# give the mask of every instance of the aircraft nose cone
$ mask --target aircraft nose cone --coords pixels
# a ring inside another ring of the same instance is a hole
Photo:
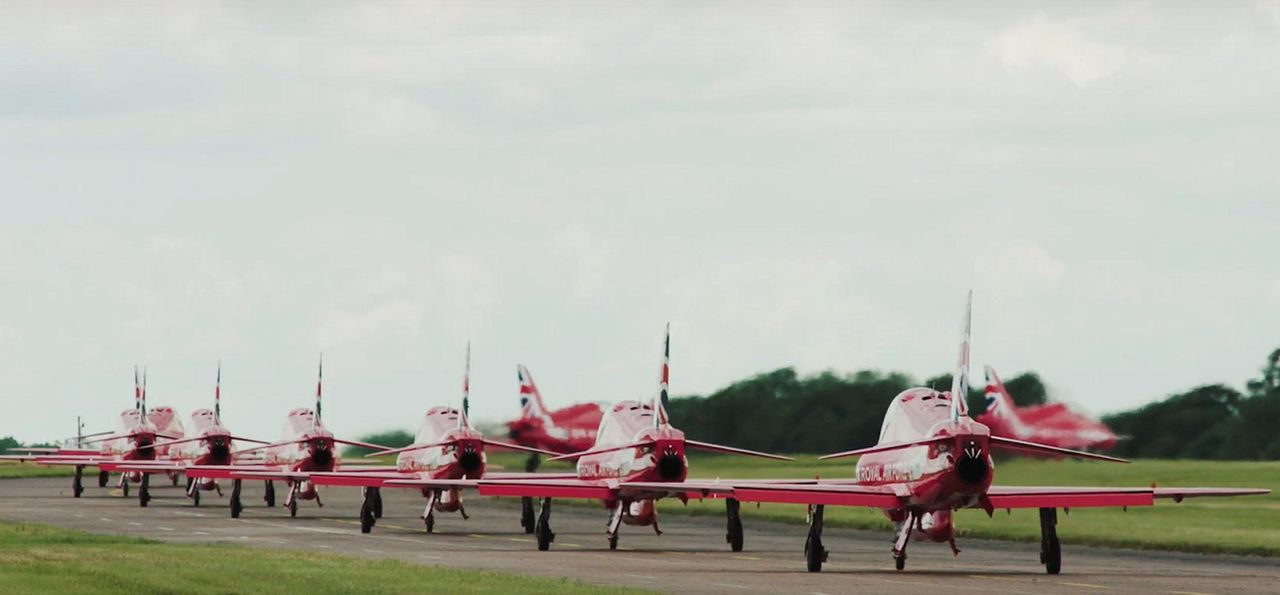
[[[668,453],[661,456],[658,461],[657,468],[660,477],[669,480],[675,480],[680,478],[684,470],[684,462],[682,457],[674,453]]]
[[[231,452],[228,444],[220,442],[218,442],[211,445],[210,450],[211,458],[217,461],[230,461],[230,456]]]
[[[987,460],[980,446],[971,443],[959,453],[961,457],[956,464],[956,472],[961,481],[970,484],[980,484],[986,479],[990,471]]]
[[[319,466],[327,466],[333,461],[333,455],[331,450],[326,448],[318,448],[312,452],[312,459],[313,463]]]
[[[470,473],[479,469],[482,463],[480,454],[473,450],[468,450],[460,453],[458,460],[461,467],[465,472]]]

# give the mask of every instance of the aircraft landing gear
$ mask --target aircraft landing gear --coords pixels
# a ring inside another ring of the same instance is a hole
[[[539,551],[547,551],[554,540],[555,536],[549,525],[549,519],[551,508],[551,497],[542,498],[540,510],[536,524],[535,534]]]
[[[106,471],[100,470],[98,474],[98,487],[104,488],[108,485],[109,481],[109,473]]]
[[[619,538],[619,531],[625,506],[624,501],[618,501],[610,517],[607,527],[607,535],[610,550],[616,550]]]
[[[298,507],[297,498],[297,494],[299,490],[300,484],[292,481],[288,481],[289,490],[286,495],[284,505],[288,510],[291,517],[296,517]]]
[[[193,505],[194,506],[198,507],[200,503],[200,491],[197,482],[191,478],[187,478],[187,496],[192,499]]]
[[[140,482],[138,494],[139,503],[140,507],[147,507],[151,498],[149,492],[149,481],[150,473],[143,473]]]
[[[431,489],[427,495],[427,502],[422,517],[427,533],[433,533],[435,521],[434,516],[434,509],[437,502],[440,498],[440,491]]]
[[[920,516],[915,513],[909,513],[908,517],[904,522],[899,525],[892,552],[896,570],[904,570],[907,556],[906,550],[912,531],[920,522]]]
[[[1040,513],[1041,535],[1042,533],[1040,559],[1046,570],[1047,574],[1056,575],[1060,573],[1061,565],[1061,554],[1060,543],[1056,531],[1057,516],[1055,508],[1040,508]]]
[[[275,493],[273,481],[267,480],[265,483],[264,501],[267,507],[275,507]]]
[[[521,514],[521,524],[526,534],[530,534],[534,533],[536,521],[532,497],[522,497],[521,500],[522,509]]]
[[[178,478],[178,474],[175,472],[170,472],[169,476],[171,481],[172,487],[177,487],[179,479]]]
[[[241,500],[242,483],[242,479],[234,479],[230,500],[230,512],[232,518],[239,518],[243,508]]]
[[[372,510],[375,518],[380,519],[383,515],[383,504],[380,492],[380,488],[375,487],[371,488],[372,504]]]
[[[727,529],[726,540],[730,545],[732,551],[739,552],[743,551],[744,539],[743,527],[740,515],[740,502],[734,498],[727,498],[726,503]]]
[[[80,498],[83,492],[82,477],[84,466],[77,465],[75,467],[72,485],[73,495],[74,498]]]
[[[365,487],[364,494],[360,510],[360,525],[362,533],[370,533],[373,527],[376,523],[376,515],[374,510],[373,501],[377,488],[373,488]]]
[[[130,490],[128,477],[126,473],[121,473],[120,478],[120,488],[122,492],[122,496],[128,498]]]
[[[828,554],[822,544],[821,538],[824,516],[824,505],[812,505],[809,510],[809,531],[805,546],[805,553],[808,572],[820,572],[823,564],[827,560]]]
[[[541,460],[539,455],[535,453],[531,453],[526,461],[525,470],[530,473],[536,472],[540,466]]]

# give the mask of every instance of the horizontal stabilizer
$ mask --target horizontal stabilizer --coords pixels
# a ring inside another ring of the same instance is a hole
[[[685,443],[687,447],[704,451],[745,456],[750,456],[783,461],[794,461],[795,459],[790,457],[749,450],[685,439]]]
[[[647,446],[654,445],[655,441],[643,441],[617,446],[594,449],[552,457],[548,461],[571,460],[586,456],[594,455]]]
[[[939,436],[932,438],[918,441],[894,443],[879,445],[853,450],[830,454],[819,457],[819,460],[823,460],[863,455],[931,445],[952,440],[953,436]]]
[[[560,454],[551,451],[519,445],[484,439],[483,443],[488,446],[505,449],[541,454],[554,457]]]
[[[991,436],[989,442],[992,448],[1022,454],[1060,457],[1065,456],[1121,463],[1129,463],[1127,460],[1104,455],[1056,447],[996,436]]]

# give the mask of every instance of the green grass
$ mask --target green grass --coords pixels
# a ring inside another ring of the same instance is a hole
[[[426,591],[454,593],[507,592],[557,594],[638,592],[596,587],[567,579],[537,578],[497,572],[456,570],[415,565],[393,560],[373,561],[332,555],[220,545],[182,545],[132,538],[91,534],[43,525],[0,521],[0,584],[4,593],[292,593],[304,590],[309,593],[418,593]]]
[[[41,477],[69,477],[73,475],[74,471],[73,467],[60,466],[50,467],[40,466],[30,462],[0,461],[0,479],[7,479]]]
[[[1126,512],[1121,509],[1077,509],[1059,517],[1059,537],[1066,543],[1165,550],[1280,556],[1280,462],[1240,462],[1139,460],[1127,465],[1097,462],[1015,459],[996,462],[996,483],[1003,485],[1111,486],[1207,486],[1270,488],[1274,492],[1266,496],[1188,499],[1181,503],[1160,499],[1154,507],[1132,507]],[[747,479],[758,478],[852,478],[852,460],[818,462],[813,456],[799,455],[796,463],[776,463],[747,458],[719,456],[697,456],[691,460],[691,476],[701,478]],[[978,510],[961,510],[955,515],[959,536],[1022,541],[1039,541],[1038,513],[1034,510],[997,511],[992,518]],[[828,506],[825,517],[828,526],[890,531],[891,526],[880,510]],[[781,504],[742,505],[744,517],[805,524],[805,506]],[[659,506],[664,514],[724,515],[724,503],[717,500],[691,501],[686,507],[675,500],[663,500]],[[521,470],[523,458],[500,455],[490,458],[512,470]],[[543,471],[564,470],[569,466],[544,464]]]

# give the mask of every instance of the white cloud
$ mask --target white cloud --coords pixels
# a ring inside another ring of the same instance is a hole
[[[989,51],[997,57],[1006,69],[1014,71],[1044,68],[1057,72],[1078,86],[1085,86],[1121,71],[1125,64],[1126,53],[1124,48],[1098,42],[1088,38],[1081,23],[1073,20],[1051,20],[1043,11],[1031,19],[1022,21],[1000,32],[989,44]]]

